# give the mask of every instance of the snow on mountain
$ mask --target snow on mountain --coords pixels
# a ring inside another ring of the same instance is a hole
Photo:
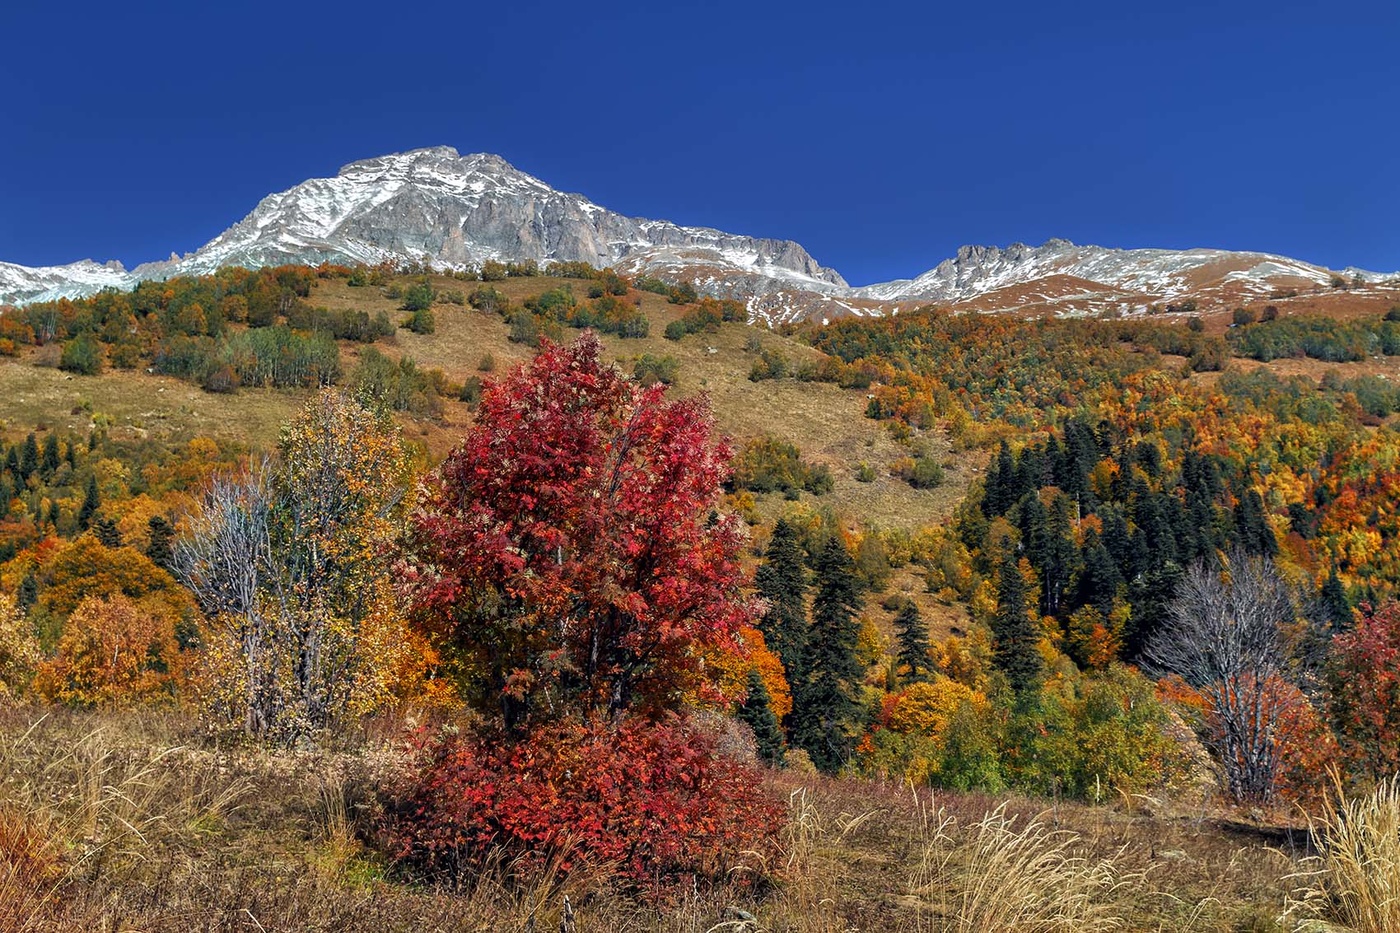
[[[91,263],[42,270],[0,266],[0,301],[18,302],[92,293],[107,285],[128,285],[137,279],[208,273],[228,264],[252,267],[285,263],[421,261],[442,269],[455,269],[489,260],[581,261],[643,274],[661,274],[703,280],[712,293],[745,298],[781,288],[845,292],[849,287],[836,271],[822,267],[799,244],[624,216],[602,208],[582,196],[560,192],[491,154],[460,155],[450,147],[435,147],[355,162],[343,167],[335,177],[314,179],[263,199],[249,215],[192,254],[178,260],[140,266],[124,279],[90,273]]]
[[[118,262],[113,261],[103,265],[89,259],[61,266],[29,267],[0,262],[0,304],[28,301],[47,301],[84,294],[91,294],[107,287],[132,288],[138,280]]]
[[[65,266],[30,268],[0,263],[0,304],[48,300],[94,293],[105,287],[129,288],[139,280],[211,272],[228,264],[250,267],[287,263],[415,261],[448,270],[492,260],[578,261],[695,285],[701,293],[746,300],[751,319],[772,325],[798,319],[827,320],[849,315],[880,315],[927,302],[973,310],[1074,314],[1136,310],[1189,297],[1206,307],[1224,307],[1284,292],[1326,290],[1337,273],[1319,266],[1269,254],[1218,250],[1112,249],[1053,239],[1040,246],[966,247],[918,277],[855,288],[793,241],[751,237],[620,215],[575,194],[561,192],[488,153],[462,155],[450,147],[435,147],[353,162],[330,178],[313,179],[263,199],[249,215],[192,254],[125,270],[116,262],[104,266],[88,260]],[[1398,278],[1347,268],[1342,277],[1372,285]]]
[[[857,295],[879,299],[916,299],[952,303],[1053,276],[1068,276],[1155,301],[1196,294],[1204,289],[1232,286],[1241,293],[1264,296],[1282,285],[1328,285],[1333,274],[1327,269],[1284,257],[1258,253],[1203,249],[1177,250],[1153,249],[1125,250],[1075,244],[1054,238],[1038,248],[1017,243],[1006,248],[965,246],[953,257],[912,280],[902,280],[855,289]]]

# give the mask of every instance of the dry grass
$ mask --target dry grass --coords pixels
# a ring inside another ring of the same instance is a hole
[[[1369,794],[1348,798],[1339,790],[1329,799],[1313,831],[1320,841],[1321,854],[1309,862],[1311,870],[1302,876],[1311,882],[1294,907],[1295,913],[1337,921],[1360,933],[1394,933],[1400,929],[1400,775],[1383,782]]]
[[[1272,931],[1288,890],[1284,879],[1302,863],[1247,836],[1224,831],[1197,814],[1153,818],[1120,810],[968,795],[913,793],[907,788],[778,772],[772,790],[789,798],[791,814],[785,855],[765,884],[686,891],[661,911],[614,892],[599,874],[545,872],[525,877],[505,862],[448,886],[424,886],[399,877],[364,840],[372,836],[375,781],[397,762],[389,727],[367,743],[281,753],[215,742],[181,713],[91,713],[18,707],[0,712],[0,933],[107,930],[176,931],[288,931],[499,930],[556,930],[564,896],[576,907],[580,931],[776,933],[1066,931]]]

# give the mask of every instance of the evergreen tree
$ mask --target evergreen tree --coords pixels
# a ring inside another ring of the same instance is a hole
[[[101,505],[100,497],[95,475],[89,475],[86,485],[84,498],[78,514],[78,525],[80,529],[87,530]]]
[[[35,577],[28,572],[23,578],[18,589],[17,598],[17,604],[21,612],[26,613],[37,603],[38,587]]]
[[[1267,521],[1262,499],[1258,492],[1251,487],[1245,490],[1235,511],[1236,536],[1239,543],[1248,553],[1268,557],[1274,557],[1278,551],[1277,539]]]
[[[738,719],[750,726],[754,735],[758,754],[762,760],[771,765],[781,764],[785,754],[785,745],[782,730],[771,707],[771,698],[757,669],[750,669],[747,682],[747,698],[737,711]]]
[[[47,477],[52,475],[58,468],[61,462],[58,438],[51,430],[46,437],[42,450],[41,461],[42,475]]]
[[[1064,593],[1069,585],[1077,554],[1072,524],[1071,511],[1073,507],[1067,496],[1057,495],[1047,515],[1044,533],[1044,550],[1039,567],[1042,586],[1042,604],[1046,615],[1058,615],[1061,611]]]
[[[998,594],[998,607],[992,621],[993,647],[993,662],[996,668],[1002,671],[1018,695],[1024,695],[1034,690],[1041,678],[1043,663],[1039,650],[1040,633],[1027,613],[1025,583],[1016,561],[1008,557],[1001,566]]]
[[[838,537],[833,536],[817,555],[816,570],[817,582],[806,662],[807,674],[794,696],[793,743],[806,751],[816,766],[827,773],[837,771],[849,759],[850,743],[859,724],[861,708],[855,697],[863,671],[856,656],[859,631],[857,616],[863,605],[852,558]]]
[[[907,681],[914,682],[925,680],[929,672],[929,633],[927,625],[922,618],[917,606],[912,600],[906,600],[893,622],[898,646],[897,665],[908,668]]]
[[[1095,531],[1091,529],[1084,536],[1082,567],[1076,584],[1075,601],[1076,606],[1092,606],[1106,616],[1111,613],[1121,584],[1123,580],[1113,559]]]
[[[758,625],[768,646],[782,661],[789,683],[796,685],[804,679],[808,636],[806,601],[807,585],[803,555],[796,528],[784,519],[779,519],[775,526],[763,563],[755,573],[755,583],[759,596],[767,602],[767,608]]]
[[[23,482],[23,478],[20,462],[18,448],[12,444],[8,449],[5,461],[5,469],[15,478]]]
[[[39,450],[35,435],[31,432],[27,437],[20,456],[20,478],[26,482],[37,470],[39,465]]]
[[[1011,489],[1015,482],[1015,464],[1007,442],[1002,440],[996,456],[989,465],[984,485],[984,495],[982,505],[983,514],[989,518],[1005,513],[1015,502]]]
[[[1353,626],[1353,611],[1344,587],[1333,564],[1326,580],[1320,590],[1319,597],[1320,620],[1329,626],[1332,635],[1347,631]]]
[[[105,516],[98,516],[92,522],[92,528],[97,539],[103,546],[112,549],[120,548],[123,544],[122,535],[115,521]]]
[[[167,570],[172,569],[173,553],[171,544],[174,534],[174,528],[166,517],[158,515],[151,518],[148,523],[148,542],[145,552],[146,556],[157,566]]]

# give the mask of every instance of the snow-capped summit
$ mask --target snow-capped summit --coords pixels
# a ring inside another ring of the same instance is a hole
[[[0,263],[0,304],[49,300],[183,274],[207,274],[223,266],[414,261],[449,270],[492,260],[578,261],[695,285],[701,293],[747,300],[751,319],[772,324],[800,318],[823,320],[849,315],[877,315],[928,302],[971,310],[1069,314],[1135,310],[1192,298],[1204,308],[1229,306],[1282,293],[1326,290],[1337,274],[1325,268],[1276,255],[1208,249],[1112,249],[1052,239],[1040,246],[967,246],[920,276],[855,289],[793,241],[750,237],[616,214],[577,194],[563,193],[490,153],[464,154],[442,145],[345,164],[334,177],[313,179],[263,199],[249,215],[195,252],[128,270],[87,260],[64,266],[30,268]],[[1390,277],[1348,268],[1342,278],[1373,285]]]
[[[177,260],[140,266],[127,277],[92,274],[88,264],[40,269],[0,265],[0,301],[19,302],[90,293],[108,285],[127,286],[138,279],[209,273],[226,265],[258,266],[286,263],[421,261],[446,270],[489,260],[581,261],[631,272],[685,277],[711,293],[743,298],[782,288],[842,292],[848,287],[839,274],[818,264],[798,243],[742,236],[667,222],[624,217],[596,205],[581,195],[560,192],[491,153],[461,155],[452,147],[433,147],[358,161],[344,166],[334,177],[313,179],[263,199],[249,215],[195,252]]]

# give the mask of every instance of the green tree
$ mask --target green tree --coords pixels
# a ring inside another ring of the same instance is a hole
[[[899,666],[908,668],[907,681],[912,682],[926,679],[929,672],[929,630],[913,600],[907,600],[901,608],[894,621],[898,650],[897,659]]]
[[[100,497],[95,475],[89,475],[85,488],[84,498],[78,514],[78,526],[84,530],[88,529],[94,517],[101,505]]]
[[[758,754],[764,761],[772,765],[781,764],[785,753],[784,737],[777,718],[772,710],[770,696],[757,669],[751,669],[748,675],[746,701],[739,707],[737,715],[740,720],[750,726],[754,734]]]
[[[1025,582],[1018,565],[1012,558],[1008,557],[1001,565],[998,593],[998,607],[992,621],[993,645],[993,662],[996,668],[1002,671],[1017,694],[1023,696],[1033,691],[1039,684],[1043,670],[1043,661],[1038,648],[1040,634],[1027,612]]]
[[[45,437],[41,458],[41,471],[44,476],[51,476],[58,468],[61,462],[58,438],[55,433],[51,432]]]
[[[84,333],[64,345],[60,355],[59,369],[84,375],[95,375],[101,372],[103,364],[103,353],[101,345],[89,334]]]
[[[807,655],[807,675],[794,694],[794,743],[806,751],[819,770],[836,772],[849,758],[851,741],[859,725],[861,708],[855,697],[863,671],[856,654],[859,635],[858,614],[863,605],[853,559],[838,537],[831,537],[816,557],[817,582]]]
[[[122,535],[114,520],[106,516],[98,516],[92,522],[92,529],[99,542],[105,547],[115,549],[123,546]]]
[[[784,519],[779,519],[775,526],[763,563],[755,573],[756,590],[767,606],[758,624],[767,644],[781,659],[790,684],[799,685],[806,677],[806,656],[809,630],[806,606],[807,583],[802,551],[796,529]]]
[[[424,280],[416,283],[409,287],[404,295],[403,310],[414,312],[426,311],[431,307],[436,296],[434,290],[428,281]]]
[[[148,542],[145,552],[146,556],[157,566],[168,571],[172,569],[172,542],[175,530],[172,524],[165,516],[158,515],[152,517],[148,523]]]
[[[40,455],[39,448],[34,434],[31,432],[27,437],[20,456],[20,479],[26,481],[38,470]]]

